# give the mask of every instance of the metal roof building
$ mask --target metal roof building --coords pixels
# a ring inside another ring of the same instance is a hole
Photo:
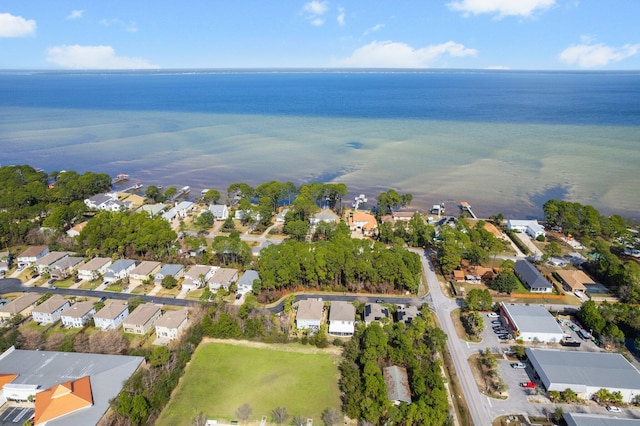
[[[627,426],[638,425],[640,424],[640,420],[636,419],[620,418],[615,417],[580,413],[564,413],[563,418],[568,426]]]
[[[533,367],[547,391],[563,391],[569,388],[576,392],[581,398],[590,399],[599,390],[603,388],[613,392],[619,391],[622,395],[624,402],[632,402],[640,393],[640,372],[621,355],[612,353],[547,350],[527,348],[526,353]]]
[[[562,340],[564,333],[554,317],[550,314],[548,310],[541,306],[533,305],[505,304],[503,301],[500,305],[500,310],[503,321],[512,331],[519,338],[527,342],[537,341],[546,343],[555,342],[559,342]]]

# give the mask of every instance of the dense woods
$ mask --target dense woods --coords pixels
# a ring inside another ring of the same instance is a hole
[[[451,424],[448,400],[441,369],[440,355],[446,342],[446,335],[426,319],[418,316],[407,328],[403,323],[381,326],[376,322],[366,328],[362,326],[358,328],[355,335],[346,345],[340,369],[341,373],[340,386],[343,396],[343,410],[349,417],[375,424],[432,425],[444,425]],[[408,374],[412,403],[395,406],[387,399],[386,386],[383,379],[382,368],[393,365],[405,367]]]

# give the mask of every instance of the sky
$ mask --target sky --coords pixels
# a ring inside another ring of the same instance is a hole
[[[321,0],[305,1],[283,0],[187,0],[104,0],[100,1],[62,0],[0,0],[0,69],[148,69],[203,68],[439,68],[549,70],[640,70],[640,0]]]

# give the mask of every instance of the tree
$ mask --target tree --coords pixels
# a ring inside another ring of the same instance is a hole
[[[478,289],[471,289],[468,293],[465,299],[466,308],[470,310],[490,310],[493,304],[493,300],[489,291],[485,289],[484,290]]]
[[[560,423],[562,421],[564,412],[563,411],[562,407],[556,407],[555,411],[554,412],[554,419],[556,423]]]
[[[301,415],[297,414],[293,416],[291,424],[294,426],[305,426],[306,422],[306,418]]]
[[[321,417],[322,421],[324,422],[325,426],[336,426],[342,423],[344,418],[342,414],[337,410],[333,408],[327,408],[322,412]]]
[[[165,198],[167,199],[171,199],[177,194],[177,190],[174,186],[167,188],[164,193]]]
[[[233,216],[228,216],[223,223],[221,230],[223,232],[230,232],[234,230],[235,230],[235,223],[232,217]]]
[[[156,203],[165,202],[167,197],[163,194],[162,193],[158,187],[153,185],[149,185],[145,191],[145,197],[151,200],[152,200]]]
[[[491,284],[492,288],[501,293],[505,293],[509,294],[518,287],[518,280],[513,271],[509,270],[501,270]]]
[[[239,407],[236,411],[236,415],[240,421],[246,422],[248,420],[252,413],[252,409],[250,405],[247,403],[245,403]]]
[[[283,228],[283,232],[288,235],[292,238],[296,240],[301,242],[305,240],[310,228],[310,224],[308,221],[296,220],[292,220],[290,221],[286,221]]]
[[[391,189],[386,192],[381,193],[377,198],[378,214],[383,215],[387,214],[402,207],[404,207],[410,204],[412,200],[412,195],[407,193],[408,194],[399,194],[395,189]]]
[[[215,221],[215,218],[212,212],[208,210],[204,210],[198,215],[194,221],[194,223],[199,229],[203,230],[212,227]]]
[[[272,421],[281,425],[281,424],[286,422],[289,416],[287,409],[283,407],[278,407],[271,411],[271,413]]]
[[[546,261],[550,259],[552,257],[556,257],[560,255],[561,253],[561,249],[558,243],[554,241],[551,242],[545,246],[543,251],[544,253],[543,260]]]
[[[176,287],[178,282],[177,282],[176,278],[172,275],[167,275],[162,279],[161,283],[162,287],[169,289],[175,288]]]
[[[204,201],[210,204],[217,204],[221,197],[221,196],[220,192],[214,189],[209,189],[203,196],[203,201]]]
[[[191,422],[192,426],[206,426],[207,424],[208,419],[206,415],[204,413],[200,412],[193,418]]]
[[[169,359],[171,355],[167,347],[163,346],[156,346],[153,350],[149,358],[149,361],[152,367],[158,367],[164,365]]]

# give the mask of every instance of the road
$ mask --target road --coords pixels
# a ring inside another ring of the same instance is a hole
[[[152,296],[138,295],[134,295],[127,293],[121,293],[106,291],[101,291],[77,289],[70,289],[60,288],[52,289],[48,287],[44,287],[24,286],[20,280],[15,278],[8,278],[4,279],[0,279],[0,293],[21,292],[46,293],[59,294],[65,296],[73,296],[94,297],[98,298],[105,297],[109,299],[128,300],[133,297],[139,297],[146,302],[151,303],[186,307],[199,305],[198,301],[192,300],[178,299]]]
[[[449,337],[447,341],[447,346],[452,358],[462,389],[463,395],[469,408],[472,423],[476,425],[490,425],[494,417],[490,412],[491,404],[486,396],[480,393],[475,382],[471,369],[467,360],[464,344],[457,336],[450,314],[453,310],[458,308],[456,301],[448,298],[443,293],[428,252],[422,252],[420,257],[422,262],[429,288],[429,304],[436,314],[443,330]]]

